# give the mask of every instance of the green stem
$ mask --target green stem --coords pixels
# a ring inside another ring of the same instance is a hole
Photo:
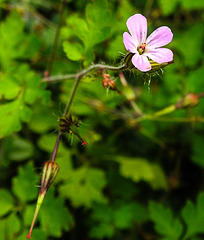
[[[74,98],[77,88],[82,77],[79,76],[78,78],[77,76],[73,87],[71,93],[70,97],[65,108],[64,112],[64,116],[68,114]]]
[[[59,13],[59,19],[55,35],[55,37],[53,45],[51,54],[50,59],[49,61],[47,70],[49,74],[51,74],[52,66],[55,58],[56,52],[57,47],[60,33],[60,29],[62,24],[63,18],[63,13],[65,6],[66,0],[61,0],[61,3]]]
[[[36,207],[34,215],[31,226],[29,232],[29,233],[26,237],[27,239],[31,239],[31,236],[32,232],[36,219],[37,216],[43,201],[45,197],[45,195],[43,194],[39,194]]]
[[[184,118],[175,118],[161,117],[157,118],[156,116],[156,118],[152,117],[154,118],[150,118],[148,119],[154,121],[169,122],[176,122],[180,123],[178,122],[195,123],[202,123],[204,122],[204,118],[202,118],[199,116],[194,116],[196,117]],[[144,120],[146,120],[145,118]]]

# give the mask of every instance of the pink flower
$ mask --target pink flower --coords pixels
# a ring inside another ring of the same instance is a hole
[[[123,35],[123,41],[126,49],[134,54],[132,58],[132,62],[135,67],[141,71],[145,72],[151,70],[151,65],[148,58],[158,63],[162,63],[169,62],[173,60],[173,55],[172,51],[166,48],[159,48],[166,45],[172,41],[173,35],[170,28],[164,26],[157,28],[147,39],[147,20],[143,15],[139,14],[135,14],[128,19],[126,23],[130,34],[126,32]]]

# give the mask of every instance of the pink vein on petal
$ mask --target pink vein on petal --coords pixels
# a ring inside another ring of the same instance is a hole
[[[164,46],[171,42],[173,37],[173,33],[172,33],[170,28],[165,26],[163,26],[158,28],[147,38],[147,39],[146,43],[148,47],[155,48]]]
[[[173,60],[173,53],[170,49],[166,48],[156,48],[158,49],[153,49],[148,51],[143,54],[143,55],[148,57],[154,61],[158,63],[162,63],[169,62]]]

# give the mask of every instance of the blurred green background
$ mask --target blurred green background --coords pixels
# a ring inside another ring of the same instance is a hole
[[[204,99],[200,98],[197,106],[176,111],[159,118],[136,122],[137,117],[126,95],[126,88],[121,82],[117,72],[109,72],[122,94],[103,88],[101,74],[95,71],[83,78],[77,91],[71,110],[81,121],[79,132],[88,145],[83,147],[76,136],[63,136],[56,160],[60,167],[60,171],[53,186],[49,190],[38,216],[33,232],[32,239],[41,240],[67,239],[74,240],[98,239],[127,240],[204,240],[204,138]],[[61,1],[53,0],[44,1],[40,0],[8,1],[0,0],[0,180],[0,240],[23,240],[28,233],[35,207],[40,181],[41,170],[44,162],[50,159],[55,144],[60,116],[69,97],[74,81],[73,79],[52,83],[40,83],[45,71],[48,70],[59,17]],[[151,114],[176,103],[188,93],[203,94],[204,90],[203,39],[204,31],[204,0],[143,0],[112,0],[70,1],[65,4],[56,55],[52,65],[51,76],[78,72],[94,63],[103,63],[118,66],[126,52],[123,43],[122,32],[127,31],[126,22],[131,15],[141,12],[148,20],[148,35],[160,26],[169,26],[174,34],[173,40],[168,46],[174,53],[174,63],[153,74],[142,74],[128,71],[124,72],[128,87],[134,96],[133,100],[145,114]]]

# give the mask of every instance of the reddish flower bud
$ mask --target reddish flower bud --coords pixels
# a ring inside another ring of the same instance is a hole
[[[120,95],[122,94],[118,89],[115,83],[115,81],[110,78],[110,74],[107,74],[103,73],[104,80],[102,82],[103,87],[106,88],[110,89],[110,90],[118,92]]]

